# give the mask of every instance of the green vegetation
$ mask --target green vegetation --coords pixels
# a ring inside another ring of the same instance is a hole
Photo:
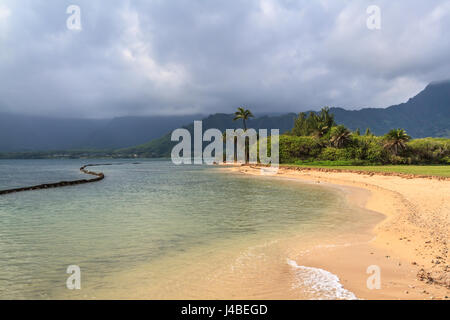
[[[384,147],[392,152],[394,155],[398,155],[398,154],[406,149],[406,143],[410,140],[410,136],[406,134],[405,130],[401,129],[392,129],[386,134]]]
[[[441,171],[437,165],[450,166],[450,138],[431,138],[411,139],[404,129],[385,130],[386,134],[381,136],[373,133],[379,134],[380,130],[373,130],[376,126],[368,128],[364,125],[348,124],[354,131],[343,125],[341,120],[337,121],[342,110],[338,108],[330,109],[326,107],[319,112],[313,112],[270,117],[266,116],[255,118],[250,110],[241,107],[233,114],[216,114],[203,119],[203,130],[217,128],[223,132],[227,129],[247,128],[262,129],[280,129],[280,164],[293,164],[305,166],[322,166],[335,167],[364,166],[369,169],[373,166],[383,165],[383,170],[391,168],[403,168],[397,165],[410,165],[412,171],[415,165],[420,165],[418,173],[425,174],[423,165],[432,165],[431,170]],[[35,158],[97,158],[101,157],[116,158],[153,158],[170,157],[171,151],[176,142],[171,141],[171,132],[159,138],[141,145],[121,149],[109,150],[89,150],[55,151],[10,153],[0,153],[0,158],[18,159]],[[192,134],[194,129],[192,123],[184,127]],[[374,113],[365,115],[364,119],[372,117],[379,111],[367,110]],[[441,113],[440,118],[445,119],[448,126],[448,115]],[[384,121],[382,118],[370,120]],[[270,153],[270,141],[268,144]],[[358,127],[366,130],[362,131]]]
[[[172,135],[168,134],[160,138],[155,139],[145,144],[133,147],[121,149],[114,151],[114,156],[120,158],[136,157],[145,158],[159,158],[170,157],[171,150],[176,143],[171,141],[171,136]]]
[[[382,166],[370,165],[351,165],[350,162],[340,161],[322,161],[303,163],[300,161],[297,162],[289,165],[291,166],[308,167],[325,167],[331,169],[352,170],[357,171],[380,172],[391,172],[407,174],[422,175],[440,176],[445,177],[450,177],[450,166],[446,165],[386,165]]]
[[[344,147],[350,142],[351,138],[351,134],[349,130],[344,126],[342,125],[338,125],[340,126],[332,127],[332,128],[330,132],[330,143],[333,147],[337,148],[341,148]],[[359,136],[359,133],[354,135]]]
[[[298,118],[295,119],[294,126],[292,130],[291,129],[291,134],[295,136],[314,136],[319,138],[327,135],[335,124],[334,115],[330,114],[330,110],[328,107],[324,107],[317,115],[315,112],[311,112],[307,115],[303,112],[299,114]]]
[[[342,142],[333,144],[330,140],[317,138],[312,136],[292,136],[284,135],[280,136],[280,163],[293,163],[297,161],[303,161],[303,163],[322,161],[345,161],[346,164],[360,165],[379,164],[450,164],[450,139],[440,138],[428,138],[412,140],[405,143],[403,147],[391,148],[392,142],[388,137],[366,136],[358,136],[351,133],[349,136],[345,135],[346,146],[342,146]]]
[[[287,134],[280,136],[280,163],[292,163],[302,165],[343,166],[382,165],[394,165],[429,164],[436,165],[441,164],[446,165],[450,164],[450,139],[442,138],[427,138],[411,140],[404,129],[393,129],[383,136],[374,136],[368,128],[362,137],[359,131],[352,132],[343,125],[336,125],[333,115],[329,113],[329,108],[323,108],[319,114],[308,114],[300,113],[296,119],[292,130]]]

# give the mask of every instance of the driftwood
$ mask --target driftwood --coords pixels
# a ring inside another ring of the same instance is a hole
[[[90,179],[86,179],[66,181],[59,181],[61,182],[42,184],[33,186],[17,188],[5,190],[0,190],[0,195],[10,194],[13,193],[27,191],[38,190],[70,186],[82,184],[91,183],[103,180],[105,176],[100,171],[99,173],[87,170],[86,168],[91,166],[108,165],[113,165],[111,164],[88,164],[81,167],[80,171],[86,174],[92,175],[97,177]]]

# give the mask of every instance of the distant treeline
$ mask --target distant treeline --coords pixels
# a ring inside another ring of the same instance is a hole
[[[58,150],[56,151],[35,151],[13,152],[6,152],[0,153],[0,159],[59,159],[64,159],[103,158],[118,158],[113,150]]]

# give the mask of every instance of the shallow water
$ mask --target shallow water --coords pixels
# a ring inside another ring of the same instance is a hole
[[[221,168],[201,166],[175,166],[170,161],[156,160],[119,160],[0,160],[0,189],[85,177],[77,169],[87,163],[114,163],[119,165],[95,167],[91,170],[105,172],[105,180],[90,184],[0,196],[0,299],[95,298],[308,298],[309,281],[299,283],[299,270],[288,263],[288,245],[292,240],[306,242],[323,237],[331,237],[366,226],[369,218],[363,218],[359,209],[351,208],[337,190],[296,182],[223,173]],[[68,265],[78,265],[81,269],[81,290],[66,289],[67,269]],[[320,292],[311,298],[321,298]]]

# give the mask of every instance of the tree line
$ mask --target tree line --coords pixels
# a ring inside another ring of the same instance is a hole
[[[382,136],[376,136],[371,132],[370,128],[366,128],[365,133],[361,134],[359,129],[352,131],[341,124],[337,124],[333,115],[328,107],[324,107],[319,112],[299,113],[294,122],[293,128],[288,132],[280,136],[280,163],[287,163],[325,161],[354,165],[371,164],[450,164],[450,139],[437,138],[412,139],[403,128],[393,128]],[[247,127],[246,122],[253,115],[250,110],[239,107],[234,120],[243,120],[244,131]]]

